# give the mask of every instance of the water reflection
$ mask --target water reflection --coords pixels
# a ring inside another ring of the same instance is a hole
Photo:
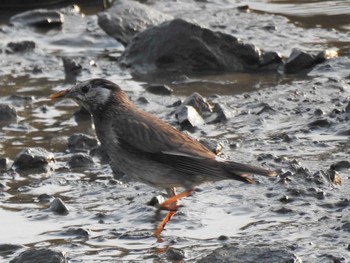
[[[293,1],[289,0],[271,0],[267,1],[257,1],[249,3],[249,5],[252,9],[285,16],[291,21],[305,28],[311,28],[320,27],[345,31],[349,29],[350,23],[350,2],[346,0],[334,0],[330,1],[324,0]]]

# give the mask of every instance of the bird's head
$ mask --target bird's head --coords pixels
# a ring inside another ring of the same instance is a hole
[[[78,103],[81,106],[85,108],[92,114],[98,110],[102,109],[106,105],[113,99],[121,102],[128,99],[124,93],[118,85],[110,81],[103,79],[92,79],[80,83],[70,89],[66,89],[53,94],[50,97],[51,99],[68,98],[72,99]]]

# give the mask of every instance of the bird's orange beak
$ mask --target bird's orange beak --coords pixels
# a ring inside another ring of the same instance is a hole
[[[53,100],[65,97],[65,96],[69,93],[70,89],[66,89],[61,91],[60,91],[50,95],[50,99]]]

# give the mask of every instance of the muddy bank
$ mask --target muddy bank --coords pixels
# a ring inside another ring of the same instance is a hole
[[[350,24],[343,23],[336,27],[334,23],[326,24],[327,14],[311,12],[309,17],[306,8],[323,6],[324,2],[296,3],[285,3],[255,2],[244,8],[242,2],[228,4],[224,1],[204,2],[192,1],[146,1],[147,6],[170,17],[194,20],[200,26],[237,37],[262,49],[278,52],[284,60],[288,58],[293,48],[316,53],[329,49],[338,51],[338,56],[313,66],[312,70],[298,74],[235,72],[204,72],[142,76],[135,79],[129,70],[120,67],[118,61],[125,49],[124,45],[100,28],[97,15],[84,16],[75,8],[68,7],[57,10],[64,18],[62,25],[44,29],[25,25],[3,25],[1,30],[0,77],[1,128],[0,137],[0,213],[1,217],[0,256],[3,261],[21,262],[24,256],[33,256],[37,260],[48,255],[62,262],[142,261],[151,262],[160,261],[210,262],[214,260],[229,262],[234,257],[240,257],[243,262],[270,262],[271,258],[279,262],[347,262],[350,257],[349,246],[349,138],[350,90],[348,49],[349,38],[345,30]],[[108,158],[98,146],[90,116],[70,101],[51,102],[47,96],[78,81],[94,77],[107,78],[120,84],[137,106],[156,115],[179,129],[190,131],[194,137],[209,143],[213,150],[227,158],[272,168],[278,172],[278,178],[255,178],[258,182],[252,186],[229,181],[202,185],[189,197],[182,201],[183,206],[162,234],[163,242],[157,242],[152,233],[164,214],[147,203],[155,196],[161,195],[163,191],[123,178],[109,167]],[[345,1],[334,1],[332,18],[342,20],[350,6]],[[190,102],[195,91],[204,97],[204,111]],[[193,108],[179,117],[179,110]],[[304,10],[300,16],[295,16],[294,10]],[[308,18],[319,22],[300,23]],[[20,43],[15,52],[11,43]]]

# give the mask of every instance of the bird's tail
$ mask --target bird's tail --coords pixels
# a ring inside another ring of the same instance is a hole
[[[255,174],[270,177],[276,176],[276,174],[274,171],[250,165],[244,164],[239,163],[231,161],[225,161],[223,164],[223,168],[226,172],[227,177],[231,179],[237,180],[249,183],[254,183],[254,181],[250,178],[249,177],[250,175]]]

